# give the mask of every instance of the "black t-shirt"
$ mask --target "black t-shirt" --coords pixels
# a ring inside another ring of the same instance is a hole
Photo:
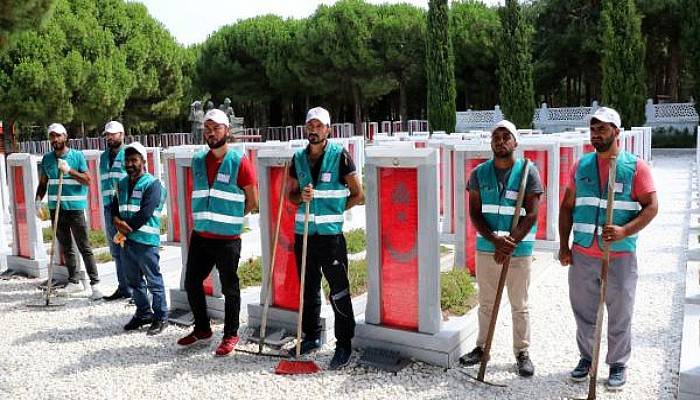
[[[340,156],[339,167],[339,179],[342,184],[347,184],[345,177],[356,172],[356,167],[350,155],[344,148]],[[320,172],[323,159],[325,156],[325,149],[323,154],[316,162],[310,166],[313,183],[314,186],[316,186]],[[292,157],[291,166],[289,170],[290,177],[298,180],[294,162],[294,157]],[[308,148],[304,151],[308,152]]]

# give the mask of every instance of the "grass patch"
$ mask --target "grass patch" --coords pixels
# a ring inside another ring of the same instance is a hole
[[[239,265],[237,273],[238,273],[240,288],[242,289],[246,287],[255,286],[260,286],[262,283],[262,260],[260,256],[255,258],[250,258],[244,261],[244,263]]]
[[[465,314],[477,304],[476,289],[474,279],[466,269],[454,269],[448,272],[441,273],[441,307],[444,320],[449,316],[461,316]]]
[[[160,235],[167,234],[168,228],[168,222],[167,215],[162,215],[160,219]]]
[[[449,248],[443,245],[440,245],[439,252],[440,250],[440,256],[444,256],[452,252],[453,251]]]
[[[97,263],[106,263],[112,261],[112,257],[110,252],[106,251],[102,251],[95,254],[95,258]]]
[[[351,260],[349,267],[348,276],[350,283],[350,291],[352,298],[367,292],[367,265],[365,259],[360,260]],[[324,278],[322,281],[323,290],[326,295],[330,294],[330,289],[326,280]]]
[[[349,254],[353,254],[358,253],[365,250],[366,246],[366,237],[364,229],[355,229],[345,233],[347,248]]]
[[[108,245],[106,237],[104,231],[100,230],[90,230],[88,233],[88,239],[91,247],[94,248],[106,247]],[[53,237],[53,231],[51,227],[46,227],[42,229],[42,234],[44,243],[48,243],[52,241]]]

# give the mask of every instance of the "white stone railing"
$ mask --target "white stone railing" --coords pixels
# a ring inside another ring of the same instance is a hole
[[[682,103],[669,103],[653,104],[652,100],[648,99],[645,106],[646,126],[657,127],[669,127],[681,130],[687,129],[692,134],[700,119],[694,107],[694,102]]]

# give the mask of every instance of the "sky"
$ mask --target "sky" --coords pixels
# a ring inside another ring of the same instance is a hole
[[[276,14],[284,17],[303,18],[311,15],[320,4],[334,4],[335,0],[180,0],[131,0],[143,3],[147,7],[151,15],[163,23],[180,44],[187,45],[201,43],[212,33],[222,26],[233,23],[238,20],[266,14]],[[409,3],[427,9],[428,0],[364,0],[370,3]],[[500,0],[482,0],[488,4],[497,4]]]

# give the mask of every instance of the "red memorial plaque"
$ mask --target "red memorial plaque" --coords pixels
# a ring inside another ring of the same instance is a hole
[[[156,168],[154,160],[154,155],[152,151],[147,151],[147,167],[148,173],[149,173],[154,176],[155,176],[155,168]]]
[[[540,197],[540,200],[538,210],[538,216],[536,238],[538,240],[547,240],[547,211],[548,188],[547,186],[549,173],[548,168],[548,159],[549,153],[545,150],[530,150],[524,152],[524,157],[529,159],[537,167],[544,192]]]
[[[168,203],[169,207],[168,212],[171,216],[171,220],[173,232],[173,242],[180,242],[180,223],[179,214],[180,212],[178,198],[179,193],[177,181],[176,168],[176,161],[174,157],[169,159],[166,166],[168,169],[168,179],[170,188],[170,192],[168,195]]]
[[[563,200],[565,194],[565,190],[568,184],[569,179],[571,171],[573,167],[574,159],[574,147],[566,147],[562,146],[560,149],[560,164],[559,187],[559,199],[560,205]]]
[[[475,276],[476,262],[476,248],[477,230],[472,224],[469,215],[470,210],[469,203],[469,191],[465,190],[463,194],[465,197],[464,205],[465,209],[465,254],[465,266],[471,275]],[[472,173],[479,165],[488,160],[484,159],[468,159],[465,163],[464,167],[465,169],[464,175],[467,182]]]
[[[410,330],[418,330],[418,211],[417,170],[405,168],[380,168],[378,181],[379,193],[379,230],[381,246],[380,255],[380,312],[382,324],[393,327]]]
[[[283,209],[273,275],[272,305],[276,307],[291,310],[298,310],[299,304],[299,289],[300,285],[294,252],[295,230],[295,215],[297,206],[287,200],[285,195],[283,202]],[[272,249],[278,212],[280,191],[282,186],[284,167],[270,167],[269,172],[269,196],[268,201],[269,207],[268,220],[270,243],[270,261],[272,254]]]
[[[27,207],[23,181],[23,169],[18,166],[13,166],[11,169],[14,180],[14,202],[12,205],[15,211],[14,216],[15,220],[14,239],[17,244],[18,257],[31,258],[29,243],[29,234],[27,214]]]
[[[90,229],[95,230],[102,230],[101,219],[102,210],[100,208],[99,198],[100,196],[98,188],[99,178],[99,170],[97,167],[97,160],[92,159],[87,162],[88,166],[88,170],[91,180],[88,190],[88,210],[90,221]]]

